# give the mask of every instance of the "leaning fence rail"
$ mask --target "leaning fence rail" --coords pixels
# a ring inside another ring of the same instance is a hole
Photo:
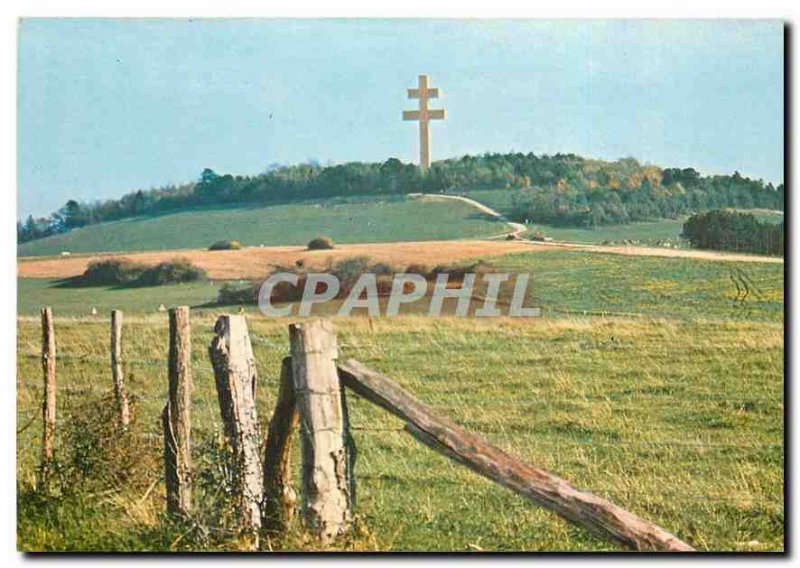
[[[602,498],[576,489],[567,481],[511,455],[435,412],[408,393],[387,377],[352,359],[338,365],[339,370],[344,384],[359,395],[383,408],[406,422],[405,430],[428,447],[509,489],[599,536],[638,550],[692,551],[690,546],[662,528]]]

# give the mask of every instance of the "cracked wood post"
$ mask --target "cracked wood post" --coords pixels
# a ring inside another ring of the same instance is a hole
[[[337,344],[330,320],[319,319],[289,325],[293,382],[301,424],[303,499],[304,516],[308,529],[320,539],[323,544],[329,544],[339,535],[346,531],[351,521],[349,502],[348,457],[346,447],[340,386],[336,365],[338,354]]]
[[[123,322],[123,312],[119,310],[112,310],[111,315],[111,358],[112,376],[115,398],[117,403],[119,415],[119,425],[126,430],[130,422],[130,412],[128,399],[124,386],[124,379],[121,352],[121,341]]]
[[[44,307],[41,311],[42,343],[41,360],[43,372],[44,385],[43,404],[42,408],[43,424],[42,446],[39,484],[44,493],[50,490],[55,447],[56,421],[56,348],[52,307]]]
[[[654,551],[693,551],[691,547],[664,529],[606,500],[575,488],[567,481],[511,455],[489,443],[481,437],[467,431],[449,419],[437,416],[431,408],[420,402],[390,379],[355,360],[351,359],[338,365],[343,384],[359,395],[383,408],[406,422],[406,430],[424,444],[461,464],[574,523],[587,529],[599,537],[611,540],[637,550]]]
[[[168,402],[162,413],[162,423],[164,434],[164,448],[165,474],[167,490],[167,509],[170,514],[182,516],[188,515],[192,508],[191,423],[192,366],[191,359],[190,311],[186,305],[169,310],[169,349],[168,370],[169,392]]]
[[[278,397],[273,415],[270,421],[264,456],[264,508],[262,514],[262,525],[266,532],[277,534],[285,532],[293,519],[297,496],[292,484],[291,473],[291,453],[292,443],[298,423],[298,415],[292,377],[291,357],[285,357],[282,362]]]
[[[209,354],[213,366],[218,397],[225,433],[232,455],[233,492],[239,528],[254,535],[261,528],[261,506],[263,495],[263,475],[260,457],[260,436],[255,399],[256,393],[257,372],[246,322],[244,315],[221,315],[215,325],[215,335],[209,348]]]

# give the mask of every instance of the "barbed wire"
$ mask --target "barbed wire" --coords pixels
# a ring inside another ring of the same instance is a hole
[[[488,406],[490,402],[499,406],[535,404],[564,404],[595,403],[599,404],[637,402],[672,404],[676,402],[722,402],[736,404],[783,405],[784,399],[775,399],[744,397],[733,397],[723,393],[687,396],[677,393],[666,396],[662,394],[647,395],[640,393],[631,396],[619,395],[585,395],[568,398],[559,397],[533,398],[524,397],[516,398],[489,396],[476,392],[473,398],[467,398],[463,389],[459,391],[434,389],[435,398],[425,398],[425,404],[454,407],[453,402],[467,406],[477,405]],[[103,357],[66,354],[58,354],[57,361],[63,360],[109,364],[110,359]],[[121,364],[126,365],[167,368],[167,361],[155,359],[124,359]],[[212,377],[214,373],[209,362],[192,361],[192,371]],[[263,376],[258,379],[260,384],[279,386],[279,380]],[[18,380],[17,384],[32,388],[41,388],[43,384],[30,381]],[[35,357],[27,353],[26,357]],[[37,353],[37,359],[42,357]]]
[[[434,397],[426,399],[426,404],[448,408],[461,407],[479,407],[484,410],[536,404],[550,405],[563,404],[600,404],[623,405],[631,403],[661,404],[692,403],[703,402],[707,403],[748,404],[783,407],[783,399],[750,398],[734,397],[721,393],[688,396],[678,393],[648,395],[640,393],[630,395],[586,395],[569,398],[534,398],[524,397],[514,398],[465,394],[463,389],[458,391],[434,389]],[[667,449],[688,451],[694,459],[702,452],[710,451],[709,461],[719,459],[719,452],[734,450],[737,458],[741,459],[742,452],[784,450],[784,444],[768,443],[761,444],[728,442],[671,440],[666,441],[577,439],[565,437],[556,439],[537,437],[537,432],[530,432],[528,450],[542,446],[561,449],[594,447],[603,448],[625,447],[658,450]],[[605,488],[591,487],[590,492],[608,495],[632,494],[655,501],[669,499],[685,502],[729,503],[743,500],[742,496],[733,494],[728,496],[672,491],[653,493],[622,488]],[[359,424],[357,419],[349,428],[360,436],[407,434],[404,426]],[[110,365],[110,356],[88,353],[83,354],[59,351],[57,361]],[[437,483],[464,485],[462,481],[443,478],[431,478],[393,471],[385,479],[401,477],[404,483],[424,484]],[[74,395],[89,395],[106,396],[113,393],[112,387],[59,385],[59,391]],[[131,367],[157,368],[167,373],[167,358],[123,358],[122,364]],[[251,344],[286,352],[286,345],[276,343],[263,336],[251,333]],[[192,362],[192,371],[198,374],[213,377],[214,371],[209,362],[198,360]],[[147,441],[155,448],[163,444],[163,432],[139,432],[138,436]],[[33,424],[40,409],[33,403],[30,409],[18,409],[18,414],[31,416],[18,434]],[[499,434],[516,438],[519,433],[502,428],[478,427],[479,434]],[[136,401],[163,404],[167,397],[128,393]],[[43,390],[42,382],[17,379],[17,385],[37,391]],[[356,481],[369,483],[385,478],[381,474],[359,473]],[[37,352],[21,352],[18,357],[38,360],[42,355]],[[278,386],[280,380],[262,377],[258,384]],[[56,423],[62,425],[69,422],[70,418],[60,417]],[[202,399],[203,405],[215,406],[215,401]],[[747,499],[763,501],[764,496],[746,496]],[[352,408],[364,402],[350,402],[352,419]],[[357,347],[343,344],[342,350]],[[391,450],[379,448],[383,452]]]
[[[784,444],[771,444],[773,443],[755,444],[725,443],[700,441],[696,442],[670,441],[645,441],[581,440],[566,438],[557,440],[538,438],[532,433],[530,437],[533,441],[532,446],[540,445],[565,446],[574,445],[612,447],[624,446],[629,447],[659,448],[664,447],[671,447],[733,449],[784,449]],[[390,432],[407,434],[405,427],[373,427],[355,426],[351,424],[349,429],[359,432]],[[506,430],[482,428],[478,431],[482,434],[508,434]]]
[[[690,500],[698,502],[705,501],[723,503],[729,503],[743,500],[741,495],[709,495],[693,492],[661,491],[655,492],[641,491],[629,488],[599,487],[584,487],[577,484],[571,484],[583,492],[610,497],[624,495],[633,495],[637,498],[646,498],[651,501],[658,501],[666,499],[675,500],[686,502]],[[440,477],[408,476],[403,478],[403,483],[422,485],[436,484],[462,487],[466,484],[462,480],[449,479]],[[392,473],[379,474],[360,473],[357,477],[359,482],[374,482],[395,481],[398,476]],[[747,496],[749,500],[760,501],[766,500],[761,496]]]
[[[532,447],[540,446],[563,447],[575,446],[612,448],[617,447],[629,447],[650,449],[681,448],[728,450],[732,449],[737,450],[784,449],[784,445],[774,443],[752,444],[732,442],[726,443],[707,441],[636,441],[584,439],[580,440],[572,438],[549,439],[537,437],[532,432],[529,437]],[[404,426],[366,426],[350,423],[350,431],[361,433],[399,434],[408,435]],[[477,431],[481,434],[509,434],[505,429],[481,428]],[[148,401],[159,403],[165,403],[163,398],[149,398]],[[66,424],[70,418],[58,418],[57,424]],[[32,409],[27,412],[34,413],[34,420],[39,409]],[[98,391],[91,392],[108,395],[109,391]],[[150,434],[155,436],[161,434]],[[77,394],[84,394],[83,391]]]

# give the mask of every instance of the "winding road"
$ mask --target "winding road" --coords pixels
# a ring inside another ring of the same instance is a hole
[[[522,241],[540,247],[568,248],[574,250],[585,250],[594,252],[626,255],[633,256],[648,256],[678,258],[688,258],[735,262],[750,262],[784,264],[784,259],[779,257],[690,249],[678,249],[642,246],[628,245],[622,246],[589,244],[560,241],[541,242],[537,241]],[[437,200],[457,200],[468,204],[486,214],[504,222],[509,225],[512,231],[491,238],[497,238],[510,235],[518,237],[528,230],[524,224],[513,222],[496,210],[471,198],[457,195],[433,194],[424,194],[416,193],[408,196],[416,199]]]
[[[502,214],[494,209],[473,199],[463,196],[456,195],[436,194],[433,195],[429,194],[413,193],[408,196],[417,199],[434,201],[439,200],[457,200],[468,204],[486,214],[508,224],[511,227],[512,231],[488,238],[498,238],[510,235],[517,237],[527,231],[526,225],[512,221]]]

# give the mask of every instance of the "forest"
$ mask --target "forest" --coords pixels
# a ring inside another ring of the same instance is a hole
[[[758,220],[754,215],[733,211],[715,210],[702,214],[694,215],[687,220],[683,227],[682,237],[688,239],[694,248],[744,252],[780,256],[784,255],[784,222],[778,224]]]
[[[355,162],[325,166],[315,163],[275,166],[256,176],[220,174],[209,168],[203,170],[198,180],[178,186],[172,185],[128,193],[121,198],[85,203],[72,199],[48,217],[36,218],[32,216],[17,222],[17,242],[24,242],[96,223],[212,205],[258,204],[267,205],[333,197],[447,192],[456,193],[479,189],[506,189],[513,193],[512,217],[516,220],[585,227],[667,218],[722,208],[760,208],[784,210],[784,186],[751,179],[739,174],[704,176],[692,168],[666,168],[642,164],[632,157],[611,162],[585,158],[572,154],[538,155],[531,153],[487,153],[479,156],[466,156],[435,162],[428,171],[393,158],[381,163]]]

